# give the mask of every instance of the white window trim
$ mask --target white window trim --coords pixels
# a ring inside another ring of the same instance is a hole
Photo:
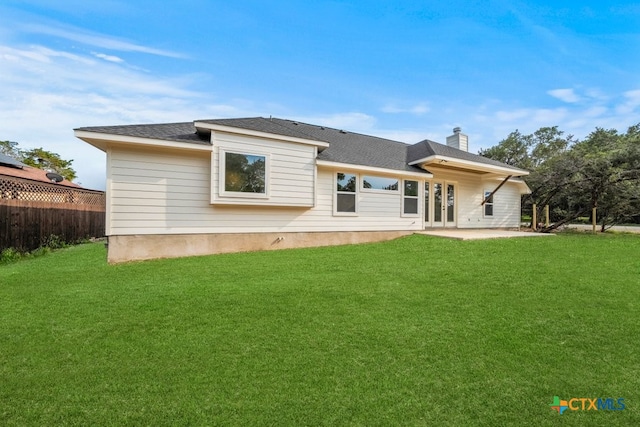
[[[482,213],[484,218],[493,218],[495,215],[495,193],[492,197],[492,201],[490,202],[486,202],[486,203],[482,205]],[[492,194],[490,193],[494,190],[484,190],[483,192],[483,196],[482,200],[484,201],[488,194]],[[488,205],[492,206],[492,214],[487,216],[486,211],[486,206]]]
[[[359,187],[362,192],[370,193],[387,194],[396,194],[400,193],[400,185],[402,185],[402,179],[399,178],[380,175],[366,174],[360,174],[358,182],[359,182]],[[394,190],[374,189],[364,187],[364,177],[380,178],[391,179],[396,179],[398,183],[398,189]]]
[[[333,174],[333,216],[348,216],[353,217],[358,216],[359,206],[359,185],[355,185],[355,192],[339,192],[337,189],[338,179],[337,177],[339,173],[354,175],[356,179],[356,183],[358,183],[360,178],[359,174],[354,172],[334,171]],[[341,212],[337,210],[338,204],[338,194],[350,194],[354,195],[355,199],[355,212]]]
[[[414,179],[402,179],[400,185],[402,186],[401,209],[401,217],[417,218],[421,216],[421,205],[424,204],[424,199],[421,195],[423,187],[420,180]],[[417,182],[418,187],[417,196],[409,196],[405,195],[405,181],[412,181]],[[411,198],[417,200],[417,211],[415,214],[411,213],[405,213],[405,198]]]
[[[256,199],[268,199],[270,192],[270,154],[256,151],[247,152],[238,150],[219,148],[219,193],[220,197],[229,198]],[[265,158],[265,193],[257,193],[235,192],[225,190],[226,186],[226,152],[227,153],[239,154],[249,156],[257,156]]]

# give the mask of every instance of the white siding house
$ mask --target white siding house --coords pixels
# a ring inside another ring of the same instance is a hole
[[[522,181],[514,178],[527,172],[455,148],[456,138],[467,137],[458,131],[447,140],[449,146],[423,141],[412,146],[394,141],[280,119],[249,118],[196,121],[192,123],[77,128],[75,136],[107,152],[107,225],[110,262],[226,252],[337,244],[388,239],[430,228],[445,227],[470,228],[518,228],[520,220],[520,198],[528,189]]]

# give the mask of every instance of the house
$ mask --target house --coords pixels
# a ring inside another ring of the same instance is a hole
[[[257,117],[253,118],[202,120],[183,123],[76,128],[75,136],[107,153],[107,200],[106,233],[109,238],[108,257],[110,262],[229,252],[380,241],[436,227],[476,228],[519,228],[521,195],[529,191],[525,183],[517,178],[529,174],[523,170],[468,152],[468,137],[457,127],[445,145],[425,140],[413,145],[347,131],[282,119]]]

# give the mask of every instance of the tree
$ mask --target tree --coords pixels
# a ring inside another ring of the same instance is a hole
[[[20,160],[21,156],[20,152],[18,148],[18,143],[16,142],[10,141],[0,141],[0,154],[3,154],[15,158],[16,160]]]
[[[70,181],[74,180],[77,176],[76,172],[71,166],[73,160],[65,160],[61,158],[59,154],[44,150],[43,147],[29,150],[21,151],[21,161],[30,166],[57,173]]]
[[[485,150],[480,150],[479,155],[503,162],[512,166],[527,170],[534,170],[550,159],[566,151],[567,147],[575,142],[572,135],[564,136],[564,132],[559,130],[557,126],[551,127],[543,127],[539,129],[532,134],[524,135],[517,130],[509,134],[510,135],[495,146]]]
[[[531,163],[530,148],[532,144],[532,140],[531,135],[523,135],[517,129],[506,138],[501,141],[497,145],[485,150],[480,150],[479,155],[499,161],[512,166],[527,170],[531,168]]]
[[[541,230],[548,232],[580,217],[590,215],[593,208],[597,208],[602,231],[613,224],[640,217],[640,124],[628,128],[627,134],[620,134],[614,129],[607,130],[598,128],[582,141],[575,141],[572,136],[563,137],[563,132],[554,127],[542,128],[530,135],[522,135],[517,131],[512,133],[496,147],[486,150],[481,154],[501,156],[505,153],[521,153],[515,166],[529,165],[530,175],[524,178],[532,191],[530,195],[523,198],[523,206],[535,203],[539,209],[546,205],[552,206],[551,217],[553,224]],[[526,156],[517,150],[523,147],[527,148]]]

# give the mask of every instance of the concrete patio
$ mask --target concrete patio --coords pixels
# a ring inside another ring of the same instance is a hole
[[[426,230],[416,233],[427,235],[453,239],[462,240],[497,239],[495,238],[531,237],[538,237],[553,236],[553,234],[545,233],[539,233],[527,231],[515,231],[491,229],[435,229],[433,230]]]

